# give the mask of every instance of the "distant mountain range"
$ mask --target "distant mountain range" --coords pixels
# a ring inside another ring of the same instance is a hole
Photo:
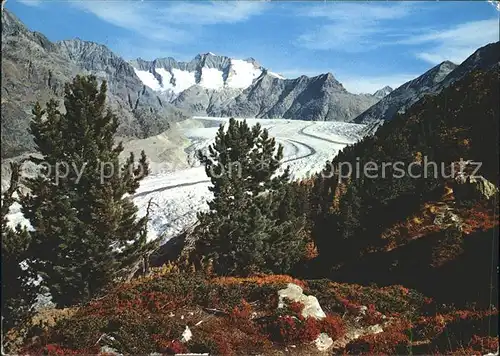
[[[77,74],[94,74],[100,79],[108,81],[108,102],[120,117],[119,136],[144,138],[158,134],[168,129],[171,123],[194,115],[297,119],[306,120],[332,120],[375,124],[389,119],[397,112],[405,109],[427,93],[437,93],[442,88],[475,68],[489,67],[493,63],[498,63],[498,43],[483,47],[458,67],[450,62],[445,62],[396,89],[384,87],[372,94],[352,94],[330,73],[311,77],[303,76],[293,79],[288,79],[263,67],[253,58],[240,60],[208,53],[198,55],[190,62],[180,62],[172,58],[161,58],[150,61],[140,59],[126,61],[103,45],[76,39],[53,43],[40,33],[31,31],[7,9],[2,12],[2,100],[1,104],[2,122],[2,157],[11,157],[33,150],[33,143],[27,130],[33,105],[37,100],[43,103],[52,97],[62,101],[64,85]]]
[[[14,156],[33,149],[33,143],[27,131],[33,105],[38,100],[43,103],[51,98],[62,99],[65,83],[69,82],[77,74],[94,73],[98,78],[108,80],[108,95],[109,103],[119,116],[120,120],[119,134],[123,136],[142,137],[150,136],[168,129],[170,121],[185,119],[188,115],[161,98],[152,90],[143,84],[135,74],[134,69],[129,63],[113,53],[105,46],[79,40],[75,40],[52,43],[41,33],[29,31],[9,10],[3,10],[2,15],[2,100],[1,104],[2,124],[2,157]]]
[[[62,101],[64,85],[77,74],[95,74],[98,78],[108,80],[109,103],[121,119],[118,135],[133,137],[148,137],[167,130],[170,122],[183,119],[193,115],[260,117],[266,118],[275,117],[312,120],[350,120],[378,101],[380,93],[376,95],[348,93],[330,74],[310,78],[303,76],[292,80],[286,79],[261,67],[254,59],[239,60],[207,53],[198,55],[191,62],[178,62],[172,58],[158,59],[150,62],[139,59],[127,62],[103,45],[76,39],[53,43],[40,33],[31,31],[12,13],[5,9],[2,14],[2,157],[14,156],[33,149],[33,143],[27,131],[33,105],[38,100],[43,103],[52,97]]]
[[[139,59],[130,62],[134,67],[137,75],[145,85],[172,102],[174,106],[196,115],[294,119],[311,120],[328,120],[347,121],[355,117],[392,90],[388,86],[373,94],[350,94],[330,73],[313,77],[302,76],[295,79],[287,79],[264,68],[253,58],[240,60],[208,53],[197,55],[191,62],[178,62],[173,58],[161,58],[150,62]]]

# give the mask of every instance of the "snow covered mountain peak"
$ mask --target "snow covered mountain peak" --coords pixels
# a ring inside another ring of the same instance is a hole
[[[264,69],[252,58],[242,60],[216,55],[211,52],[199,54],[192,60],[188,62],[179,62],[172,58],[161,58],[150,61],[145,61],[141,59],[134,60],[130,62],[134,69],[136,74],[145,85],[158,92],[169,92],[177,95],[194,85],[198,85],[205,89],[220,90],[225,88],[238,89],[244,89],[250,86],[256,78],[260,76]]]
[[[373,93],[373,96],[381,99],[392,92],[393,90],[390,86],[386,86],[378,90]]]

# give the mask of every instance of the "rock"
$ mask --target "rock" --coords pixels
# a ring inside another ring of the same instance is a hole
[[[366,335],[377,334],[383,332],[382,326],[378,324],[364,328],[362,327],[358,328],[354,328],[348,331],[340,338],[336,340],[332,344],[334,349],[342,349],[346,347],[350,342],[359,338]]]
[[[100,353],[110,354],[112,355],[121,356],[124,355],[120,353],[115,349],[111,347],[107,346],[102,346],[100,349]]]
[[[377,334],[383,332],[383,328],[378,324],[375,324],[377,325],[374,325],[367,327],[366,332],[366,334]]]
[[[439,210],[436,215],[433,223],[437,226],[443,227],[452,225],[457,227],[458,229],[461,225],[461,221],[460,217],[451,210],[445,209],[441,210]]]
[[[101,346],[100,351],[101,353],[105,353],[114,355],[118,356],[122,356],[123,354],[119,352],[116,348],[116,347],[120,343],[112,336],[108,335],[104,333],[104,334],[101,335],[96,343],[96,345],[100,345]],[[115,346],[115,347],[109,346],[111,345]]]
[[[171,123],[189,118],[190,115],[175,107],[142,83],[131,64],[115,54],[105,46],[77,39],[53,43],[40,33],[29,30],[13,13],[6,9],[2,13],[2,53],[10,54],[2,57],[2,104],[1,108],[2,122],[2,158],[13,157],[26,152],[31,152],[35,147],[32,137],[27,130],[32,117],[31,110],[36,100],[43,104],[52,98],[62,104],[65,84],[77,74],[95,74],[100,82],[103,78],[108,81],[107,103],[120,119],[117,135],[138,138],[156,135],[168,129]]]
[[[186,326],[186,328],[182,335],[181,340],[184,343],[188,342],[192,337],[192,333],[188,326]]]
[[[378,121],[385,120],[390,120],[399,112],[403,112],[419,100],[426,94],[434,92],[438,92],[443,88],[439,85],[447,75],[458,66],[448,61],[445,61],[429,70],[420,76],[405,83],[389,93],[379,101],[354,119],[353,122],[357,123],[368,124]],[[377,124],[375,131],[379,126]]]
[[[221,117],[246,117],[294,119],[298,118],[308,121],[350,121],[380,100],[370,94],[354,94],[347,91],[341,83],[337,81],[331,73],[322,74],[314,77],[308,77],[304,75],[294,79],[280,79],[265,71],[249,86],[238,95],[224,102],[220,101],[221,105],[212,105],[207,111],[208,116]]]
[[[284,300],[285,298],[293,301],[302,303],[304,307],[301,314],[304,318],[311,317],[318,319],[322,319],[326,317],[326,315],[322,309],[316,297],[312,296],[307,296],[303,294],[303,289],[299,286],[293,283],[289,283],[286,289],[279,290],[278,293],[279,299],[278,308],[283,308],[285,304]]]
[[[498,188],[496,186],[481,175],[475,175],[478,167],[478,163],[470,160],[465,161],[462,160],[451,163],[449,170],[454,179],[452,188],[455,196],[458,199],[483,199],[488,200],[495,196],[498,192]]]
[[[359,313],[364,316],[365,314],[366,316],[366,311],[369,309],[365,306],[361,306],[359,309]]]
[[[498,356],[499,354],[499,349],[497,349],[496,353],[489,353],[482,356]]]
[[[498,192],[498,188],[492,183],[482,176],[474,176],[458,175],[455,180],[456,184],[457,183],[454,189],[456,195],[464,197],[468,197],[481,199],[488,200],[495,196]]]
[[[318,337],[314,342],[319,351],[325,351],[329,349],[333,344],[333,339],[325,333],[321,333]]]

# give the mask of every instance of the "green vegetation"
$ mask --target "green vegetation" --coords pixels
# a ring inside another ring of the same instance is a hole
[[[62,307],[89,300],[103,291],[106,286],[116,280],[131,264],[136,262],[145,246],[145,218],[137,220],[137,209],[129,197],[124,197],[124,193],[133,194],[141,181],[149,172],[144,153],[137,164],[132,153],[125,164],[121,165],[118,157],[123,148],[121,144],[115,147],[113,137],[118,125],[118,119],[106,106],[106,82],[98,88],[97,79],[93,76],[84,77],[78,76],[65,87],[65,114],[61,113],[55,101],[50,101],[44,110],[36,103],[31,129],[37,149],[43,158],[33,161],[43,164],[42,172],[37,177],[28,179],[26,183],[31,192],[21,199],[23,213],[34,229],[30,246],[29,265],[43,277],[43,284],[48,287],[55,303]]]
[[[281,273],[289,271],[302,256],[305,244],[304,234],[300,232],[305,224],[304,210],[296,206],[297,196],[300,192],[298,185],[288,185],[289,176],[288,167],[281,175],[277,172],[284,154],[282,145],[276,148],[275,139],[269,137],[267,130],[262,130],[258,124],[251,129],[245,121],[241,122],[231,119],[226,132],[221,124],[213,145],[209,147],[209,156],[199,152],[199,158],[213,184],[209,189],[214,193],[214,198],[209,204],[210,212],[199,214],[199,227],[195,233],[199,234],[199,254],[213,261],[215,273],[234,275],[245,275],[261,272]]]
[[[40,288],[32,283],[38,277],[33,270],[21,265],[29,256],[28,248],[32,238],[26,228],[19,225],[13,230],[8,224],[7,215],[9,211],[9,207],[15,202],[14,193],[18,193],[19,165],[11,163],[12,174],[9,188],[4,194],[2,198],[1,214],[2,262],[2,322],[3,326],[2,331],[2,338],[8,330],[25,322],[33,313],[32,306],[35,301]]]

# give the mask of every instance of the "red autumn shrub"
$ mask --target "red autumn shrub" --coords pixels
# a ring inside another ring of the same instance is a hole
[[[407,348],[409,344],[409,339],[407,335],[399,332],[382,332],[380,333],[363,336],[349,343],[346,347],[346,352],[349,354],[363,355],[386,354],[386,355],[403,354],[407,353]]]
[[[319,321],[313,318],[306,318],[302,323],[302,334],[300,338],[299,339],[298,343],[305,343],[314,341],[319,335],[321,332],[322,323]]]
[[[66,348],[56,344],[49,344],[37,351],[33,350],[30,352],[26,353],[26,355],[40,355],[55,356],[88,355],[97,354],[99,349],[95,348],[89,349],[72,349]]]
[[[340,316],[336,315],[332,315],[328,314],[325,318],[321,320],[321,331],[327,334],[334,340],[338,339],[342,335],[343,335],[345,331],[345,327],[343,321]]]
[[[213,339],[216,345],[217,353],[218,355],[225,356],[234,355],[234,352],[231,346],[230,339],[221,334],[216,334]]]
[[[340,298],[340,301],[344,307],[346,311],[352,314],[356,314],[358,313],[360,309],[360,305],[354,303],[344,298]]]
[[[338,320],[331,318],[320,320],[313,318],[294,317],[294,316],[285,315],[279,317],[275,320],[267,327],[271,340],[286,344],[302,344],[314,341],[322,331],[335,336],[341,333],[342,328]]]
[[[307,286],[306,282],[299,280],[287,275],[255,275],[257,276],[245,277],[217,277],[211,280],[211,283],[222,285],[242,284],[247,283],[253,283],[259,285],[278,285],[292,283],[296,284],[302,287],[302,288],[306,288]]]
[[[499,217],[498,213],[494,211],[491,207],[486,206],[486,203],[482,202],[479,202],[470,209],[467,209],[461,212],[465,217],[463,224],[463,229],[465,234],[469,234],[473,232],[478,230],[485,231],[499,225]]]
[[[374,305],[370,303],[363,317],[363,321],[365,322],[369,325],[373,325],[382,323],[384,319],[383,318],[383,314],[379,312],[376,310]]]
[[[173,340],[169,339],[164,335],[158,334],[154,334],[151,338],[155,341],[158,350],[162,353],[171,355],[169,354],[185,353],[189,351],[183,343],[178,340]]]
[[[270,335],[273,340],[276,341],[287,343],[297,338],[300,332],[297,326],[296,318],[289,316],[283,316],[275,320],[270,327],[271,331]]]
[[[299,315],[301,314],[303,309],[304,309],[304,304],[300,302],[294,301],[292,301],[288,303],[288,308],[294,313]]]
[[[241,303],[241,307],[235,306],[231,312],[230,314],[230,318],[234,320],[245,319],[246,319],[250,317],[252,312],[252,308],[250,304],[245,300],[243,299]]]
[[[187,348],[183,343],[178,340],[172,340],[167,346],[164,350],[160,350],[164,353],[173,355],[181,353],[186,353],[190,351]]]
[[[493,353],[497,351],[499,347],[499,341],[497,337],[473,335],[469,345],[472,349],[476,351],[480,351],[483,353]]]

